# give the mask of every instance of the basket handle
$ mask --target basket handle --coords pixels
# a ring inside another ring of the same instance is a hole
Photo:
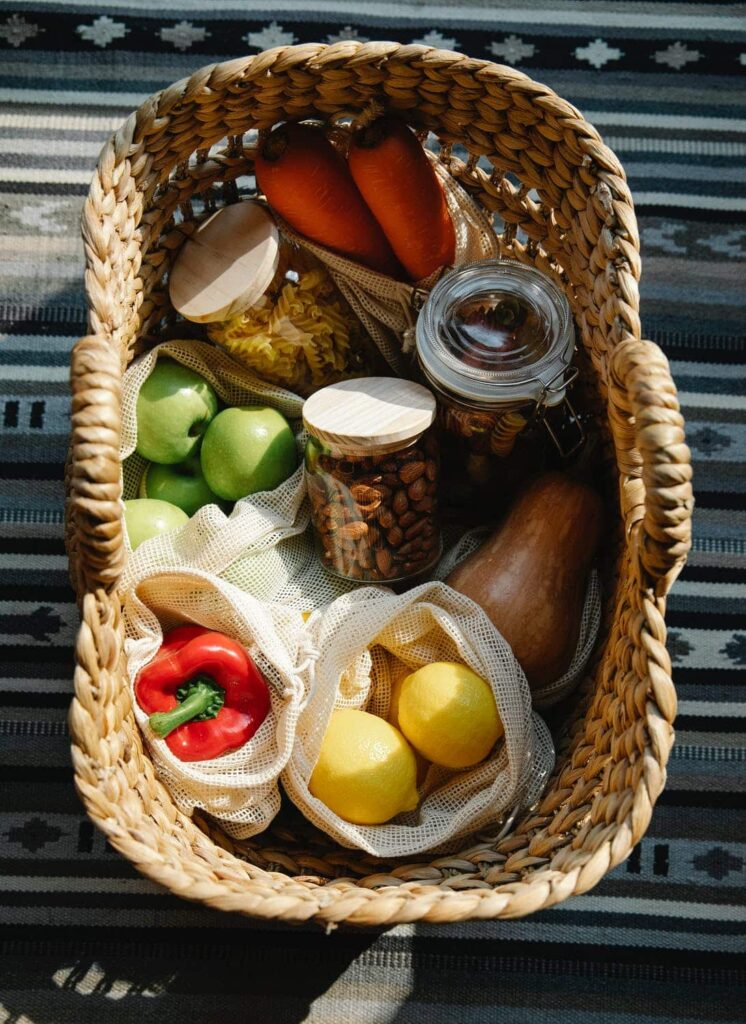
[[[644,576],[658,594],[665,595],[682,568],[691,545],[691,524],[693,505],[691,454],[685,442],[684,423],[667,358],[658,346],[650,341],[626,340],[613,349],[609,362],[609,411],[621,476],[620,487],[623,512],[628,533],[636,532],[638,561]]]
[[[120,439],[121,431],[121,388],[122,368],[119,354],[109,338],[90,335],[80,339],[73,349],[71,359],[72,418],[70,448],[67,466],[66,535],[71,575],[78,595],[101,588],[108,590],[115,586],[123,568],[125,558],[121,497]]]
[[[684,423],[667,359],[659,347],[650,341],[628,340],[616,346],[609,359],[609,412],[617,453],[623,514],[629,534],[636,532],[639,566],[657,592],[665,594],[682,567],[691,545],[691,520],[693,505],[691,458],[684,436]],[[108,590],[115,586],[122,571],[125,555],[122,518],[120,457],[122,367],[120,357],[110,339],[90,334],[78,340],[71,357],[72,429],[67,476],[67,541],[73,579],[78,595],[101,588]]]

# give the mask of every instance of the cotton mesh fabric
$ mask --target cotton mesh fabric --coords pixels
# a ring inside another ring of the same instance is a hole
[[[531,709],[531,695],[524,675],[509,647],[477,605],[440,582],[432,582],[398,596],[383,588],[364,587],[341,597],[309,619],[307,629],[318,656],[310,669],[309,696],[298,721],[295,746],[282,778],[286,793],[311,822],[344,846],[358,848],[380,857],[406,856],[433,850],[445,851],[462,836],[497,825],[516,808],[527,805],[537,798],[554,762],[554,748],[547,727]],[[398,816],[392,822],[374,826],[358,826],[345,821],[310,793],[309,783],[332,711],[339,707],[361,708],[384,717],[388,716],[392,685],[399,675],[435,661],[463,661],[490,684],[505,731],[489,758],[474,768],[454,772],[432,765],[423,781],[419,809]]]
[[[326,266],[335,283],[392,369],[401,376],[408,376],[411,372],[410,357],[413,346],[414,300],[418,291],[430,291],[442,273],[438,270],[429,278],[412,285],[395,280],[336,254],[301,237],[286,223],[278,218],[283,233],[295,244],[311,253]],[[426,151],[442,185],[454,227],[456,242],[454,266],[458,267],[499,255],[499,242],[486,213],[469,195],[435,156]],[[415,226],[412,230],[420,230],[423,226]]]
[[[532,691],[533,706],[538,709],[545,709],[554,705],[567,696],[579,685],[594,648],[600,628],[602,607],[600,579],[597,571],[593,568],[589,574],[582,612],[577,646],[569,667],[559,679],[540,689]],[[469,531],[447,549],[433,575],[435,579],[444,580],[457,565],[479,548],[489,535],[490,527],[479,527]]]
[[[284,780],[290,796],[313,823],[342,843],[377,852],[379,838],[355,835],[330,812],[315,814],[307,786],[332,707],[362,708],[385,718],[388,714],[393,681],[430,660],[462,660],[491,682],[508,738],[494,759],[466,774],[432,767],[423,783],[422,822],[404,815],[405,828],[387,825],[399,846],[379,855],[402,856],[427,849],[446,849],[458,836],[498,824],[508,813],[537,799],[550,768],[551,738],[539,715],[530,714],[531,697],[524,675],[507,644],[476,603],[439,582],[426,583],[399,597],[383,586],[363,588],[337,579],[321,569],[309,531],[278,541],[274,547],[238,558],[221,576],[187,565],[149,571],[131,586],[125,600],[126,648],[130,681],[157,652],[164,632],[187,620],[230,634],[244,644],[268,679],[276,679],[272,703],[272,726],[265,723],[244,749],[211,762],[181,763],[147,727],[147,715],[135,708],[158,773],[185,814],[199,807],[221,823],[230,834],[242,839],[265,829],[279,809],[278,778],[292,751],[293,761]],[[578,649],[569,670],[547,695],[555,701],[577,684],[595,640],[601,608],[594,573],[587,597]],[[472,531],[448,551],[435,572],[441,578],[480,544],[485,531]],[[421,611],[409,609],[412,602],[434,605],[429,623]],[[307,625],[299,612],[317,608]],[[380,636],[369,631],[383,620]],[[514,768],[523,757],[523,778]],[[295,736],[303,710],[302,733]],[[328,694],[337,687],[330,707]],[[529,722],[525,721],[527,693]]]
[[[487,531],[470,531],[449,549],[433,575],[435,579],[399,596],[383,586],[363,588],[327,573],[316,556],[302,467],[302,398],[260,380],[220,349],[204,342],[176,340],[157,346],[127,369],[123,391],[123,494],[134,498],[145,463],[136,453],[136,394],[160,357],[168,356],[195,370],[211,383],[226,405],[270,405],[284,414],[296,433],[300,467],[275,490],[242,498],[228,517],[215,505],[202,507],[184,527],[144,542],[128,557],[123,579],[129,677],[131,681],[158,650],[164,631],[181,622],[195,622],[229,633],[245,645],[271,683],[272,712],[253,739],[240,750],[210,762],[182,763],[149,730],[145,713],[135,709],[159,775],[182,811],[205,810],[236,838],[246,838],[265,829],[280,807],[278,780],[281,775],[289,795],[312,822],[340,842],[383,857],[445,849],[465,834],[492,827],[538,797],[555,756],[547,727],[531,709],[531,696],[525,677],[509,647],[478,606],[440,582],[456,564],[479,546]],[[392,682],[402,673],[436,660],[463,661],[490,682],[506,732],[491,758],[473,769],[455,773],[432,765],[423,783],[421,807],[390,824],[368,828],[349,825],[312,797],[307,784],[333,707],[359,707],[387,717]],[[343,261],[353,269],[377,320],[396,341],[395,359],[403,359],[401,340],[411,320],[412,288]],[[496,242],[480,210],[437,162],[450,204],[458,201],[457,260],[481,259]],[[576,684],[592,649],[601,615],[596,576],[589,585],[578,651],[566,675],[533,699],[546,705],[558,700]],[[315,612],[307,626],[299,613]],[[352,302],[375,341],[379,339]]]
[[[149,749],[158,775],[168,788],[180,810],[191,815],[195,808],[208,812],[234,838],[247,838],[265,829],[280,808],[278,780],[292,750],[298,717],[306,694],[308,655],[302,616],[295,610],[276,604],[265,604],[229,583],[199,571],[184,569],[152,572],[144,575],[127,594],[124,606],[126,630],[125,649],[130,681],[155,656],[167,631],[183,623],[196,623],[229,635],[245,647],[268,683],[271,701],[270,713],[252,738],[242,748],[212,760],[193,762],[180,761],[150,728],[147,715],[133,698],[134,713]]]
[[[303,477],[303,452],[307,436],[301,418],[303,400],[290,392],[263,382],[217,347],[197,340],[164,342],[134,362],[125,375],[123,387],[121,457],[123,461],[123,492],[125,499],[135,497],[146,462],[135,451],[137,440],[136,404],[140,389],[160,358],[169,357],[194,370],[209,381],[227,406],[267,405],[278,410],[287,418],[295,432],[299,465],[291,477],[273,490],[250,495],[237,502],[229,517],[216,505],[203,506],[183,527],[145,541],[134,552],[129,550],[122,581],[125,590],[138,580],[158,568],[189,566],[219,573],[241,556],[262,554],[272,550],[279,541],[302,533],[309,524],[309,510]],[[269,565],[264,571],[265,578],[273,571]]]

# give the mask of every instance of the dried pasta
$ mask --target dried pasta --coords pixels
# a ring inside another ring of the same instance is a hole
[[[274,302],[267,296],[243,312],[223,322],[209,325],[209,336],[264,380],[280,385],[304,396],[319,388],[342,378],[365,374],[369,369],[366,363],[362,329],[324,271],[316,268],[299,273],[297,282],[286,280]]]

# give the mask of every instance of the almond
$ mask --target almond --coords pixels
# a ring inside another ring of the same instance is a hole
[[[398,490],[394,495],[392,503],[393,512],[398,516],[403,515],[407,510],[409,504],[407,494],[404,490]]]
[[[426,463],[423,461],[411,461],[403,465],[399,472],[399,478],[403,484],[412,484],[425,474],[426,470]]]
[[[346,540],[355,541],[367,536],[368,532],[368,527],[366,523],[357,520],[342,525],[337,532],[339,536]]]
[[[388,532],[386,536],[387,540],[392,547],[396,548],[402,541],[404,537],[403,531],[397,526],[393,526]]]
[[[405,536],[407,540],[412,540],[424,531],[425,531],[428,525],[427,519],[423,518],[416,522],[406,530]]]
[[[376,551],[375,560],[379,571],[385,576],[389,573],[392,567],[392,557],[390,552],[387,548],[383,548]]]
[[[373,554],[366,542],[362,542],[357,549],[357,558],[360,566],[366,570],[370,570],[373,566]]]
[[[369,529],[367,541],[374,548],[380,544],[381,540],[381,533],[377,526],[373,525],[369,525]]]
[[[427,480],[422,476],[421,476],[410,484],[407,490],[408,497],[414,502],[420,501],[426,496],[427,490]]]
[[[381,496],[380,491],[373,487],[363,484],[358,484],[350,487],[350,493],[355,502],[362,508],[369,510],[378,506],[381,502]]]
[[[413,509],[417,512],[430,512],[434,506],[434,499],[428,495],[413,505]]]

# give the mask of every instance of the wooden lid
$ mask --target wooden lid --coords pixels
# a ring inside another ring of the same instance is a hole
[[[398,449],[414,442],[432,423],[435,417],[436,405],[433,395],[424,387],[411,381],[390,377],[370,377],[343,381],[321,389],[306,400],[303,407],[303,420],[308,431],[316,438],[345,454],[379,454]]]
[[[169,290],[172,305],[187,319],[198,322],[222,321],[241,312],[259,300],[271,283],[279,263],[279,237],[276,223],[265,206],[255,201],[242,201],[219,210],[204,222],[182,248],[170,275]]]

